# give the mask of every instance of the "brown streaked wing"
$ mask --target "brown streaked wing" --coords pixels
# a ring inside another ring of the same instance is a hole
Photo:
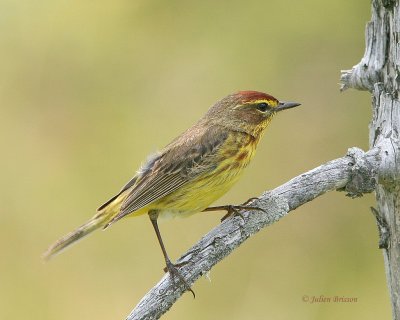
[[[189,146],[179,144],[175,148],[170,145],[160,156],[141,176],[122,204],[120,213],[112,220],[111,224],[124,216],[137,210],[173,192],[182,186],[199,176],[203,173],[213,169],[217,165],[211,159],[215,156],[219,148],[228,137],[228,132],[217,133],[213,130],[209,130]],[[175,149],[179,147],[179,153]]]
[[[99,207],[96,211],[100,211],[105,208],[117,198],[125,191],[130,188],[139,181],[140,181],[142,174],[148,170],[151,169],[155,162],[160,158],[160,155],[161,154],[157,153],[149,157],[146,163],[135,176],[128,181],[121,189],[118,194],[117,194],[110,199]]]

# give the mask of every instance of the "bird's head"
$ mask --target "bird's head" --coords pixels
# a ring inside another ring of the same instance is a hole
[[[239,92],[229,95],[216,103],[207,113],[205,118],[216,124],[224,126],[228,128],[249,133],[256,137],[262,133],[272,119],[275,114],[283,110],[295,107],[300,105],[300,103],[294,102],[286,102],[280,101],[268,94],[255,91],[239,91]]]

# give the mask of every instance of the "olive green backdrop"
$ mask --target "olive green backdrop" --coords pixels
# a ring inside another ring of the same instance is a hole
[[[39,257],[49,244],[87,219],[132,176],[147,155],[162,147],[193,123],[217,100],[234,91],[246,89],[265,91],[281,99],[300,101],[302,106],[279,115],[273,122],[259,147],[258,154],[240,182],[217,204],[240,203],[326,161],[343,156],[351,145],[368,149],[369,93],[353,91],[339,93],[340,69],[349,68],[361,59],[364,49],[364,28],[371,14],[368,1],[319,1],[315,0],[293,1],[11,1],[1,0],[0,5],[0,140],[1,146],[0,319],[123,319],[142,297],[162,276],[164,263],[157,241],[147,217],[123,220],[105,232],[97,232],[45,265]],[[374,219],[368,208],[375,203],[372,194],[352,201],[341,193],[330,193],[300,208],[281,221],[252,238],[211,271],[211,282],[202,278],[193,286],[198,298],[185,294],[164,319],[389,319],[390,311],[381,252],[377,249],[378,237]],[[176,258],[218,222],[223,213],[202,213],[187,219],[167,221],[160,226],[170,255]],[[303,296],[356,297],[357,303],[305,303]]]

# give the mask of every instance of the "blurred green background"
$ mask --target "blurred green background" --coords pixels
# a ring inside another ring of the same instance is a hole
[[[276,118],[259,147],[258,154],[242,179],[218,204],[242,202],[328,160],[343,156],[351,145],[368,149],[368,124],[370,117],[370,98],[367,92],[339,92],[339,72],[359,62],[364,52],[364,27],[370,16],[370,4],[365,1],[277,1],[44,1],[0,1],[0,137],[2,153],[0,190],[2,219],[0,237],[0,319],[123,319],[142,297],[163,275],[164,262],[148,217],[126,220],[103,232],[97,232],[46,265],[39,258],[50,243],[91,217],[96,208],[116,192],[134,173],[146,156],[160,148],[192,124],[217,100],[234,91],[251,89],[268,92],[280,99],[300,101],[303,105]],[[211,271],[211,282],[201,278],[194,286],[197,299],[186,293],[164,318],[173,319],[389,319],[390,308],[376,226],[369,208],[375,202],[372,194],[352,201],[341,193],[330,193],[300,208],[281,221],[252,238]],[[162,223],[161,230],[171,257],[176,258],[219,222],[223,213],[206,213]],[[301,301],[304,295],[357,297],[358,303],[329,303],[311,304]]]

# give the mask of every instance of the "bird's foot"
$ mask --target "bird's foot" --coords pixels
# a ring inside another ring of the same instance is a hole
[[[186,264],[188,262],[184,262],[177,264],[173,264],[170,260],[166,261],[166,266],[164,269],[165,272],[169,272],[170,275],[175,286],[175,283],[176,285],[175,278],[178,278],[178,281],[182,282],[184,285],[186,289],[186,290],[191,292],[193,296],[193,298],[195,298],[195,294],[191,287],[179,271],[178,268]]]
[[[247,200],[247,201],[240,205],[227,205],[211,207],[205,209],[202,211],[217,211],[224,210],[228,213],[221,218],[221,222],[232,216],[240,216],[244,221],[244,217],[240,211],[243,210],[256,210],[265,212],[263,209],[255,206],[248,206],[248,203],[249,204],[255,200],[258,200],[258,198],[254,197]]]

